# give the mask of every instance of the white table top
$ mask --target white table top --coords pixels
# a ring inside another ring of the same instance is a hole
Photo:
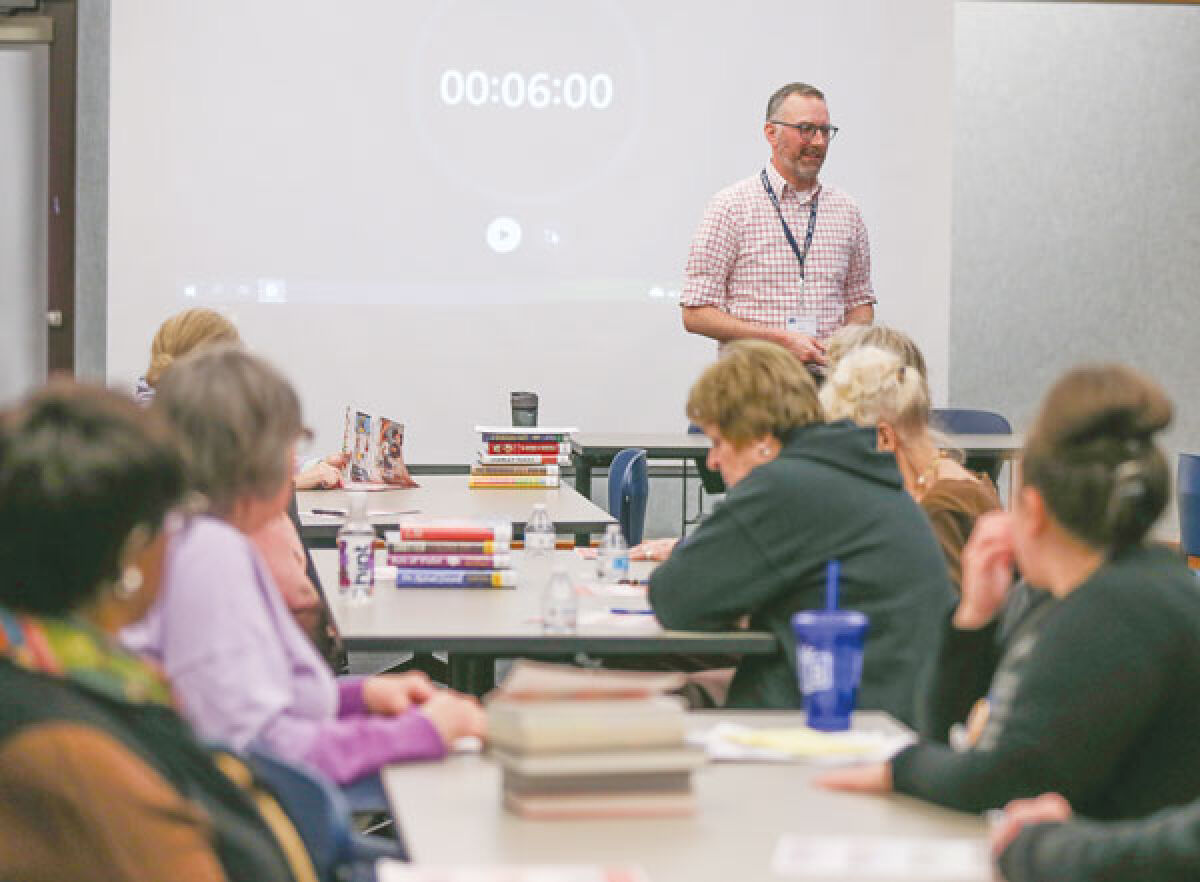
[[[771,872],[770,862],[780,834],[874,835],[922,838],[949,837],[984,840],[987,826],[981,818],[935,807],[901,796],[870,796],[829,792],[811,785],[820,768],[806,763],[714,763],[697,772],[694,779],[699,809],[694,816],[682,818],[533,821],[513,815],[501,807],[500,770],[486,756],[459,755],[439,764],[414,764],[386,769],[384,787],[414,863],[434,864],[641,864],[652,882],[751,882],[782,879]],[[689,722],[703,729],[724,718],[754,725],[795,726],[804,722],[800,712],[690,713]],[[884,714],[856,714],[855,727],[894,732],[896,725]],[[960,882],[988,882],[985,876]]]
[[[418,477],[419,487],[368,492],[368,507],[372,522],[382,528],[395,525],[401,516],[397,512],[418,512],[415,516],[439,518],[467,518],[506,521],[513,524],[514,531],[521,533],[535,503],[543,503],[560,533],[602,532],[607,524],[616,522],[611,515],[565,484],[557,488],[468,488],[466,475],[424,475]],[[306,540],[330,541],[345,518],[311,514],[312,508],[347,509],[348,502],[345,490],[314,490],[297,492],[303,535]]]
[[[331,611],[348,650],[444,651],[499,656],[527,653],[585,652],[599,654],[630,654],[664,652],[732,652],[772,654],[777,650],[775,638],[767,632],[692,632],[664,631],[651,614],[606,614],[606,608],[648,608],[643,597],[602,598],[585,595],[580,598],[580,625],[576,635],[552,636],[543,634],[540,618],[540,602],[546,574],[526,571],[522,552],[513,552],[520,583],[516,589],[398,588],[383,579],[377,579],[375,598],[361,607],[349,604],[337,596],[337,552],[331,549],[313,551],[313,559],[330,601]],[[576,585],[591,581],[596,562],[585,560],[574,551],[556,551],[556,559],[566,562]],[[633,578],[644,578],[654,566],[647,562],[633,562]]]

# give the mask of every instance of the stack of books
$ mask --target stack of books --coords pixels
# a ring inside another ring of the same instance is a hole
[[[396,585],[400,588],[516,588],[516,572],[512,567],[511,545],[512,531],[511,524],[471,521],[420,520],[403,522],[394,530],[385,532],[388,565],[396,567]]]
[[[691,814],[695,808],[691,774],[707,760],[703,751],[685,746],[685,713],[681,700],[660,693],[663,687],[674,687],[680,675],[640,675],[572,669],[546,674],[554,667],[521,661],[488,706],[488,744],[493,757],[503,770],[503,801],[510,811],[529,818],[655,817]]]
[[[469,480],[469,487],[558,487],[560,482],[560,469],[570,462],[570,438],[576,428],[552,427],[475,426],[483,439],[478,462],[472,465]]]

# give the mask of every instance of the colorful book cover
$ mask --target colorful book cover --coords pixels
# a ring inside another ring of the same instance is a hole
[[[395,472],[403,466],[403,447],[405,432],[405,425],[386,417],[379,417],[377,440],[377,451],[376,462],[381,479],[387,481],[392,478]]]
[[[490,540],[480,541],[430,541],[416,540],[408,541],[397,538],[393,539],[393,535],[389,530],[387,545],[389,553],[402,554],[478,554],[489,555],[510,553],[511,547],[509,543]]]
[[[570,464],[570,456],[555,454],[494,454],[482,452],[479,455],[479,463],[486,465],[552,465],[565,466]]]
[[[512,528],[510,523],[487,524],[479,522],[422,521],[399,524],[395,530],[389,531],[386,537],[389,545],[396,541],[428,540],[477,541],[494,540],[504,542],[510,542],[512,538]]]
[[[556,465],[518,465],[496,464],[478,464],[472,466],[470,471],[471,475],[482,475],[505,476],[522,475],[559,476],[560,468]]]
[[[483,570],[488,569],[497,570],[512,569],[512,558],[510,554],[472,554],[402,553],[388,552],[388,565],[404,568],[434,568]]]
[[[468,479],[468,488],[556,488],[560,486],[560,478],[556,475],[550,476],[490,475],[479,475],[471,474]]]
[[[396,572],[396,586],[402,588],[432,588],[451,587],[492,589],[493,588],[515,588],[517,576],[515,570],[470,570],[407,568],[398,568]]]
[[[344,445],[351,456],[348,465],[350,482],[368,482],[372,480],[370,451],[371,445],[371,426],[372,418],[370,414],[362,411],[354,411],[352,438],[344,440]],[[347,422],[350,418],[351,408],[347,408]],[[351,442],[352,446],[346,442]]]
[[[488,454],[539,454],[560,456],[570,454],[570,445],[553,442],[509,442],[494,441],[486,442]]]
[[[483,432],[482,440],[490,442],[543,442],[565,443],[570,441],[570,436],[562,433],[551,433],[533,432],[527,433],[505,432]]]

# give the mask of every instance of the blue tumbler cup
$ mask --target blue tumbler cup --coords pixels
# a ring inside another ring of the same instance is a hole
[[[856,693],[861,680],[864,644],[868,628],[868,618],[861,612],[842,610],[809,610],[796,613],[792,618],[792,626],[797,642],[797,669],[808,724],[811,728],[826,731],[842,731],[848,729],[856,701]]]

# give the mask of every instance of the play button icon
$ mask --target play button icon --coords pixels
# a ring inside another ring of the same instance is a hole
[[[502,216],[494,219],[487,227],[486,236],[488,245],[495,251],[502,254],[510,253],[520,245],[522,234],[521,228],[517,221],[511,218]]]

